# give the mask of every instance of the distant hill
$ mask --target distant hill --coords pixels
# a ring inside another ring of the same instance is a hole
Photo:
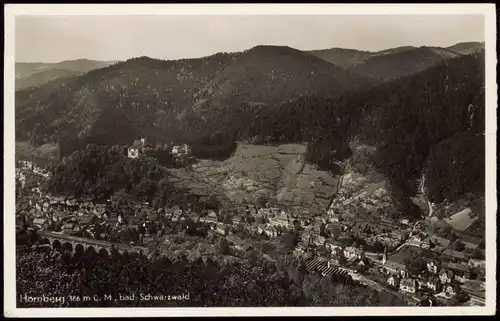
[[[34,86],[39,86],[47,83],[57,78],[74,76],[80,74],[81,72],[63,69],[49,69],[44,71],[36,73],[26,77],[16,79],[15,86],[16,90],[28,88]]]
[[[370,57],[374,54],[373,52],[356,50],[354,49],[333,48],[327,49],[308,51],[312,54],[324,60],[345,68],[347,68],[358,63],[362,62]]]
[[[465,54],[479,53],[484,50],[484,43],[476,42],[464,42],[449,47],[421,46],[423,47],[403,46],[374,52],[349,49],[335,48],[319,50],[315,50],[308,52],[324,60],[348,69],[357,74],[368,77],[375,81],[390,81],[399,78],[412,75],[431,67],[435,66],[445,60],[454,58],[460,55]]]
[[[89,72],[83,75],[67,78],[60,78],[40,87],[16,92],[16,134],[23,140],[28,139],[36,145],[70,139],[72,146],[75,139],[104,144],[129,143],[141,136],[166,140],[187,140],[224,130],[229,125],[227,114],[231,114],[242,105],[266,106],[271,108],[289,100],[308,95],[317,95],[332,97],[346,91],[360,89],[372,85],[371,81],[310,54],[289,47],[259,46],[243,52],[231,54],[223,53],[203,58],[165,61],[143,57],[133,59]]]
[[[258,46],[234,56],[230,64],[223,69],[201,90],[196,95],[197,100],[192,110],[196,115],[200,115],[205,119],[209,119],[215,110],[222,112],[221,108],[240,109],[242,105],[266,106],[272,108],[284,102],[304,96],[313,95],[328,97],[333,97],[346,91],[357,90],[371,86],[373,82],[348,70],[329,63],[311,54],[288,47],[274,46]],[[217,119],[213,119],[216,123],[206,122],[208,126],[220,126]]]
[[[485,49],[485,43],[483,42],[462,42],[446,48],[447,49],[458,53],[465,54],[469,54],[479,52]]]
[[[96,69],[106,67],[112,64],[116,63],[116,61],[96,61],[85,59],[81,59],[77,60],[71,60],[54,63],[15,63],[16,86],[16,90],[26,88],[32,86],[38,86],[60,77],[65,77],[87,72]]]
[[[383,50],[375,52],[372,56],[379,56],[386,55],[395,54],[403,52],[417,48],[413,46],[399,46],[401,47],[397,47]]]
[[[403,47],[389,50],[374,54],[369,58],[354,66],[350,69],[359,74],[367,76],[378,81],[388,81],[399,78],[412,75],[437,65],[445,60],[457,57],[462,54],[447,49],[436,47]]]

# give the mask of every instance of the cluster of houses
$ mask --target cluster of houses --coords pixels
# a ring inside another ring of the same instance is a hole
[[[363,193],[352,198],[348,197],[349,191],[342,191],[336,197],[330,205],[326,216],[331,223],[333,229],[332,233],[336,235],[343,233],[350,233],[355,235],[358,239],[362,239],[368,244],[372,245],[378,242],[390,247],[397,245],[406,238],[407,233],[411,226],[410,220],[406,218],[395,219],[388,216],[386,212],[373,202],[370,198],[363,198]],[[371,196],[381,194],[382,202],[384,194],[377,189]]]
[[[22,188],[25,188],[26,184],[26,177],[24,173],[19,169],[16,168],[15,174],[16,184],[20,184],[18,185]]]
[[[436,261],[429,261],[427,264],[428,273],[425,277],[421,276],[417,277],[410,276],[406,271],[404,267],[400,267],[395,269],[394,265],[390,266],[384,266],[390,275],[387,279],[387,285],[404,293],[412,295],[418,291],[425,290],[435,294],[442,292],[447,296],[451,298],[461,291],[459,283],[455,281],[456,273],[446,265],[440,268]]]
[[[418,276],[410,276],[406,268],[405,264],[387,259],[387,255],[385,252],[382,261],[384,270],[388,274],[387,283],[390,287],[398,289],[403,293],[414,294],[418,291],[423,290],[428,291],[434,294],[441,293],[450,298],[462,291],[457,280],[471,278],[471,268],[475,266],[474,263],[478,264],[477,260],[472,260],[468,263],[463,262],[455,262],[438,259],[426,259],[426,272]]]
[[[170,150],[171,154],[176,158],[180,158],[191,155],[191,147],[186,144],[176,145],[170,148],[168,144],[163,144],[165,145],[158,144],[154,147],[148,143],[146,138],[142,138],[139,140],[135,140],[132,145],[127,148],[127,154],[128,158],[138,158],[143,155],[152,150],[157,149]]]

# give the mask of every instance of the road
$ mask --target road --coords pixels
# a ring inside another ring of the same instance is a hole
[[[468,301],[474,305],[478,305],[483,306],[485,305],[485,298],[480,297],[473,293],[468,289],[467,288],[463,288],[463,291],[467,293],[470,297],[470,301]]]
[[[49,174],[46,174],[41,172],[36,169],[33,169],[33,173],[40,175],[46,178],[49,178]]]

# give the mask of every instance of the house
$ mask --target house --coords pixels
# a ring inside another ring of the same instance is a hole
[[[410,221],[407,219],[402,219],[401,218],[400,223],[407,226],[410,226]]]
[[[344,248],[344,255],[348,260],[355,257],[355,258],[360,259],[364,259],[365,255],[365,253],[363,249],[356,248],[351,246]]]
[[[447,260],[451,260],[464,261],[466,260],[466,254],[463,252],[456,251],[451,249],[446,249],[443,253],[442,255],[443,259]]]
[[[63,233],[66,234],[73,234],[73,231],[76,225],[75,223],[69,222],[70,223],[66,223],[63,227]]]
[[[181,144],[183,145],[177,145],[172,147],[172,154],[175,156],[187,155],[191,153],[191,148],[190,146],[186,144]]]
[[[34,226],[41,229],[45,228],[47,221],[46,219],[40,218],[35,218],[33,222],[33,226]]]
[[[431,238],[427,237],[423,239],[420,244],[420,247],[424,249],[430,249],[431,244],[430,239]]]
[[[271,226],[267,226],[264,230],[264,232],[268,237],[273,238],[277,237],[277,231],[275,227]]]
[[[332,254],[337,255],[343,251],[343,244],[335,240],[328,240],[325,245],[325,246]]]
[[[218,222],[217,217],[215,213],[216,212],[211,212],[211,213],[204,217],[201,217],[199,220],[200,222],[209,224],[213,224]]]
[[[225,236],[228,235],[229,229],[225,224],[221,223],[217,223],[215,227],[215,231],[217,234]]]
[[[437,236],[433,236],[431,237],[431,241],[437,248],[437,246],[445,248],[448,248],[451,242],[448,239]]]
[[[435,292],[439,292],[441,285],[440,279],[437,277],[431,277],[425,282],[425,286],[429,289]]]
[[[481,242],[481,239],[475,237],[463,235],[461,235],[460,238],[465,247],[465,251],[468,252],[472,253],[476,248],[478,248]]]
[[[438,272],[438,265],[439,265],[438,261],[434,260],[429,260],[427,263],[427,267],[428,271],[432,274],[437,274]]]
[[[412,278],[406,278],[401,280],[399,290],[404,293],[408,293],[412,294],[416,293],[418,284],[416,280]]]
[[[439,278],[442,284],[447,284],[453,281],[454,276],[453,272],[445,268],[443,268],[439,273]]]
[[[322,246],[326,242],[326,238],[322,236],[317,235],[314,240],[314,244],[318,246]]]
[[[393,273],[397,274],[401,276],[405,276],[406,274],[406,267],[405,265],[398,262],[396,262],[392,260],[387,260],[384,264],[383,266],[387,273]]]
[[[84,216],[80,219],[79,224],[83,226],[86,226],[95,224],[98,219],[99,218],[95,215],[86,215],[88,216]]]
[[[470,258],[467,264],[467,265],[472,268],[477,268],[484,269],[485,267],[485,260],[477,259]]]
[[[245,241],[238,237],[234,235],[228,235],[227,237],[226,235],[226,240],[231,244],[237,249],[242,251],[246,251],[251,249],[251,245],[250,247]]]
[[[62,219],[65,215],[65,213],[63,211],[57,210],[53,212],[53,217],[57,219]]]
[[[464,264],[462,263],[458,263],[448,262],[446,265],[447,269],[448,269],[454,273],[454,275],[465,278],[470,278],[471,272],[469,268]]]
[[[234,215],[232,219],[232,222],[234,226],[239,226],[239,224],[240,224],[242,220],[241,216],[237,215]]]
[[[297,244],[297,245],[294,250],[300,253],[304,253],[305,251],[305,246],[301,243]]]
[[[398,289],[400,286],[400,279],[398,275],[397,274],[393,274],[389,276],[387,280],[387,284],[391,287]]]
[[[382,217],[380,224],[392,227],[394,226],[394,220],[390,218],[386,217]]]
[[[449,284],[445,286],[445,294],[449,297],[453,297],[459,292],[456,285],[452,284]]]

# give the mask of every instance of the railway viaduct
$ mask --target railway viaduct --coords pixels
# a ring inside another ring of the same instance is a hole
[[[56,233],[48,231],[37,231],[36,233],[41,245],[46,244],[50,245],[54,249],[64,249],[75,254],[82,254],[86,252],[94,252],[100,255],[109,255],[114,247],[120,254],[134,252],[139,253],[141,252],[146,253],[147,248],[139,246],[131,246],[123,244],[111,243],[104,241],[91,239]]]

